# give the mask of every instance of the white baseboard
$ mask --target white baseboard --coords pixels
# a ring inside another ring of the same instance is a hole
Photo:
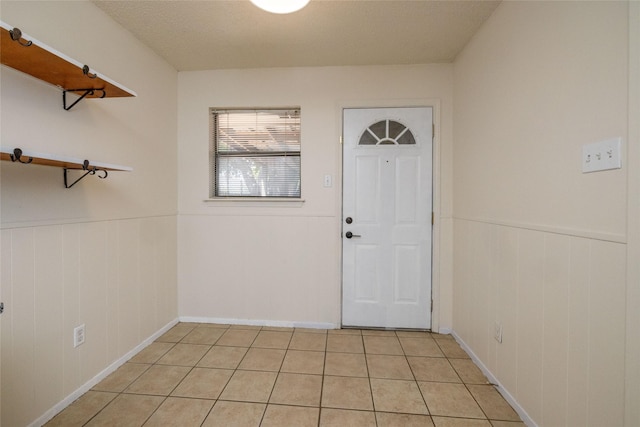
[[[137,346],[115,361],[94,377],[66,397],[47,411],[41,416],[29,425],[29,427],[38,427],[43,425],[93,387],[154,341],[163,334],[178,323],[179,319],[174,319],[152,335],[146,339]]]
[[[437,333],[442,334],[452,334],[452,329],[450,328],[440,328]]]
[[[474,362],[481,370],[493,385],[494,384],[497,390],[514,409],[523,421],[528,427],[539,427],[527,413],[519,404],[516,400],[485,365],[480,360],[470,348],[456,333],[452,331],[451,334],[461,346],[471,357]]]
[[[188,317],[180,317],[179,322],[207,323],[216,324],[242,325],[253,326],[286,327],[317,329],[340,329],[339,325],[331,323],[317,322],[291,321],[262,320],[250,319],[224,318]]]

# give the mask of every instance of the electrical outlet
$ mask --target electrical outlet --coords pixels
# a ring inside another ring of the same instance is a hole
[[[75,330],[74,331],[73,335],[74,341],[74,348],[79,346],[85,342],[85,325],[83,324],[73,329]]]
[[[500,322],[496,321],[494,324],[494,337],[497,342],[502,343],[503,330],[502,325]]]

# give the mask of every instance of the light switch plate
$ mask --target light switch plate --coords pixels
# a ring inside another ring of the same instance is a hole
[[[584,145],[582,155],[582,172],[586,173],[606,170],[617,169],[621,169],[621,145],[622,139],[620,137]]]

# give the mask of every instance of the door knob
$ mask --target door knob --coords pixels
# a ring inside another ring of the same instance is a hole
[[[346,238],[351,239],[353,237],[362,237],[359,235],[353,234],[351,231],[347,231],[345,234]]]

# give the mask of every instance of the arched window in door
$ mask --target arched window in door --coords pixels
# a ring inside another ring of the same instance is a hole
[[[389,119],[386,119],[375,123],[368,127],[363,133],[360,138],[358,145],[415,145],[416,143],[414,136],[408,127],[397,121]]]

